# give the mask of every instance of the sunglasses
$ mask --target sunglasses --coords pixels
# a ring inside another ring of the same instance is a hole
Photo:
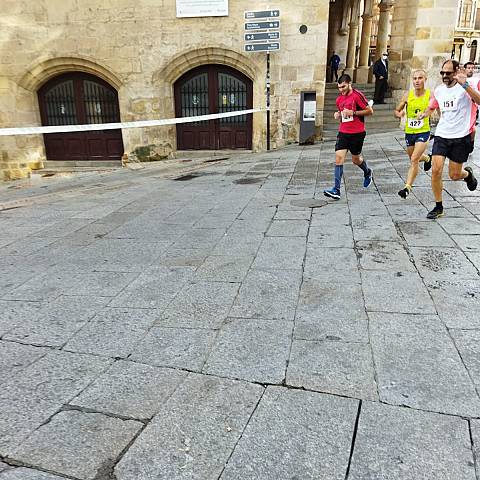
[[[446,76],[451,75],[455,73],[454,71],[440,71],[440,75],[442,76]]]

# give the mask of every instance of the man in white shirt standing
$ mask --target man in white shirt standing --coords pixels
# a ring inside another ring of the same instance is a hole
[[[453,181],[465,180],[468,190],[473,191],[477,188],[477,181],[471,168],[463,166],[472,150],[473,143],[471,136],[475,122],[476,104],[480,104],[480,93],[468,83],[465,69],[459,67],[458,61],[453,60],[446,60],[442,66],[441,76],[443,84],[437,87],[431,97],[429,107],[423,115],[428,115],[436,109],[440,110],[441,116],[436,129],[432,154],[432,189],[436,203],[435,207],[427,214],[427,218],[434,219],[444,216],[442,193],[443,186],[442,177],[445,159],[449,158],[449,176]]]

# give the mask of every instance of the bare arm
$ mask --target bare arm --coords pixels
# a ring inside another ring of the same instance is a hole
[[[394,111],[394,116],[397,118],[401,118],[405,115],[405,111],[404,110],[407,104],[408,97],[408,93],[405,93],[402,98],[400,102],[397,106]]]

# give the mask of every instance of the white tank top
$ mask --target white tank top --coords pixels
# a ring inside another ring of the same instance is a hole
[[[441,112],[441,116],[435,132],[436,136],[449,139],[456,138],[461,138],[471,133],[475,120],[475,105],[468,93],[458,83],[449,89],[446,85],[439,85],[435,90],[431,105],[434,108],[439,108]]]

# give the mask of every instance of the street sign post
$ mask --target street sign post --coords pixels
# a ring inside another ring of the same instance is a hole
[[[275,18],[280,17],[280,10],[268,10],[264,11],[249,11],[245,12],[245,19],[269,18]]]
[[[280,44],[278,43],[257,43],[253,44],[246,44],[245,47],[245,51],[248,52],[263,52],[276,51],[280,50]]]
[[[275,29],[279,29],[280,27],[280,21],[276,20],[271,20],[273,21],[255,22],[246,22],[244,25],[244,29],[248,31],[255,30]]]
[[[266,72],[266,128],[267,139],[266,137],[267,150],[270,150],[270,51],[280,51],[280,31],[280,10],[276,9],[271,10],[253,11],[246,11],[244,15],[245,20],[257,20],[254,22],[244,22],[244,29],[247,33],[244,34],[245,45],[244,46],[245,51],[253,53],[258,52],[266,52],[267,67]]]
[[[272,41],[279,40],[280,38],[280,32],[278,31],[271,31],[273,32],[251,33],[247,33],[243,36],[246,42],[257,41]]]

